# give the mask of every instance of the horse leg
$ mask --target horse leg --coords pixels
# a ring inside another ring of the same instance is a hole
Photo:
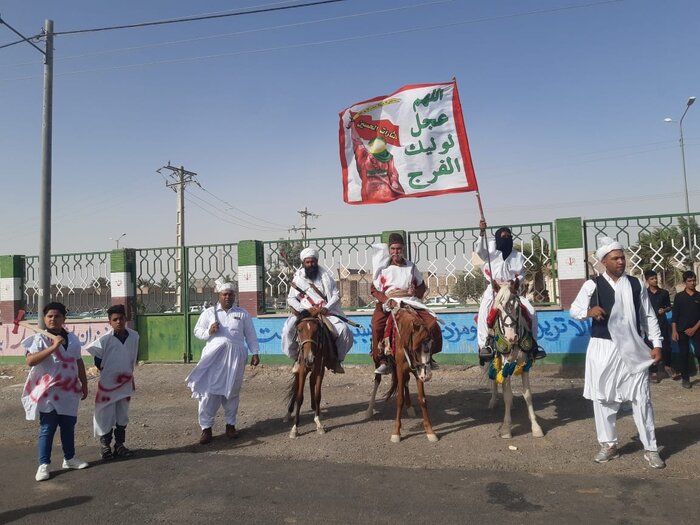
[[[404,406],[406,407],[407,413],[409,417],[415,417],[416,413],[411,403],[410,395],[409,390],[409,381],[407,380],[405,384],[404,395]]]
[[[295,404],[298,378],[298,374],[294,374],[294,378],[292,387],[292,392],[285,416],[283,418],[283,423],[287,423],[291,420],[292,414]]]
[[[396,394],[396,411],[394,431],[390,438],[392,443],[396,443],[400,442],[401,436],[401,415],[404,399],[406,376],[406,370],[404,370],[404,360],[397,357],[396,362],[396,369],[395,369],[397,385]]]
[[[290,438],[296,438],[298,435],[298,428],[300,412],[304,397],[304,390],[306,375],[307,374],[306,365],[302,363],[297,374],[296,406],[296,410],[294,419],[294,423],[289,435]]]
[[[322,424],[320,419],[321,409],[321,391],[322,383],[324,375],[324,364],[322,359],[319,359],[319,366],[320,370],[316,369],[315,380],[315,398],[316,404],[314,421],[316,425],[317,433],[322,435],[325,434],[325,429]]]
[[[437,442],[439,438],[434,432],[430,421],[429,416],[425,394],[425,390],[423,381],[417,379],[418,400],[421,408],[424,429],[430,442]]]
[[[527,406],[528,414],[531,424],[531,428],[533,437],[543,437],[544,435],[543,431],[538,423],[533,404],[531,389],[529,377],[529,372],[523,372],[522,376],[523,390],[523,396]]]
[[[505,411],[504,420],[500,430],[500,436],[505,439],[509,439],[512,437],[511,430],[512,423],[511,420],[511,411],[513,399],[513,395],[511,383],[511,376],[504,378],[503,385],[503,395],[505,407]]]
[[[365,414],[366,418],[369,419],[373,417],[377,391],[381,382],[381,374],[374,374],[373,388],[368,408]]]
[[[497,404],[498,388],[498,384],[496,380],[491,380],[491,388],[492,386],[491,397],[488,406],[489,409],[493,409],[495,408]]]

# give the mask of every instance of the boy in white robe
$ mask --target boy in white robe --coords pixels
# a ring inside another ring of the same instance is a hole
[[[38,445],[39,459],[39,466],[35,476],[36,481],[48,480],[50,476],[51,451],[55,432],[59,427],[64,458],[63,469],[82,469],[87,467],[88,463],[75,457],[75,445],[74,434],[79,402],[88,396],[88,385],[84,364],[81,357],[81,343],[73,333],[68,333],[64,327],[66,308],[62,303],[52,302],[45,306],[43,313],[46,330],[54,336],[53,340],[39,333],[22,341],[25,351],[26,363],[31,367],[21,397],[27,420],[35,420],[38,413],[40,422],[40,429]]]
[[[617,414],[622,403],[631,401],[634,420],[642,443],[645,449],[644,458],[652,468],[664,468],[665,464],[658,453],[650,393],[648,368],[654,362],[659,362],[662,358],[660,330],[645,287],[636,279],[625,274],[626,260],[622,245],[609,237],[601,237],[596,255],[606,269],[605,273],[594,280],[586,281],[570,308],[570,314],[575,319],[592,318],[591,338],[587,349],[584,390],[584,397],[593,402],[596,431],[601,448],[594,458],[596,463],[604,463],[619,456],[616,424]],[[640,333],[646,333],[653,346],[651,354]]]
[[[132,452],[125,446],[126,430],[130,400],[135,388],[133,375],[138,355],[139,336],[137,332],[126,327],[126,314],[124,305],[114,305],[107,310],[110,325],[112,329],[85,348],[95,358],[95,366],[101,371],[95,400],[94,433],[100,439],[102,460],[132,457]],[[113,451],[111,445],[113,434],[115,442]]]
[[[185,380],[192,393],[192,398],[199,400],[198,416],[202,432],[199,443],[205,445],[212,441],[212,428],[218,408],[223,406],[226,420],[226,436],[231,439],[238,438],[235,426],[248,350],[252,353],[251,366],[256,366],[260,363],[258,342],[251,317],[247,311],[234,305],[234,287],[232,283],[217,282],[218,304],[203,311],[194,329],[194,335],[199,339],[207,341],[199,361]]]

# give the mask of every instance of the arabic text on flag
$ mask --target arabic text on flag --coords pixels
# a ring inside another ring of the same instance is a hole
[[[370,204],[387,202],[406,197],[421,197],[448,193],[476,191],[477,187],[455,81],[448,83],[404,86],[391,95],[380,97],[355,104],[340,113],[340,153],[343,179],[344,201],[351,204]]]

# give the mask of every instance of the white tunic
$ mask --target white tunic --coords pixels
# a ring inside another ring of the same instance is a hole
[[[37,412],[50,412],[54,410],[60,415],[77,416],[79,403],[82,395],[82,385],[79,378],[77,361],[81,358],[81,344],[78,338],[72,333],[68,333],[67,348],[62,345],[51,355],[30,369],[21,399],[25,410],[27,421],[36,419]],[[22,343],[26,350],[26,354],[39,352],[49,347],[53,344],[50,338],[37,334],[26,339]]]
[[[476,253],[484,262],[482,270],[485,277],[490,283],[494,278],[497,283],[504,283],[509,282],[518,277],[521,282],[525,279],[525,257],[519,252],[514,250],[504,259],[501,251],[496,249],[496,245],[494,240],[489,241],[487,248],[486,237],[481,237]],[[490,270],[489,267],[489,259],[490,261]]]
[[[608,312],[608,329],[611,335],[611,340],[591,337],[587,350],[584,392],[584,398],[607,403],[642,400],[648,396],[648,368],[652,362],[648,348],[636,330],[636,318],[631,286],[625,275],[614,282],[605,272],[604,276],[615,292],[615,302],[611,312]],[[662,339],[655,314],[651,306],[645,286],[640,286],[640,319],[642,327],[655,347],[660,347]],[[570,314],[574,319],[585,320],[596,285],[593,280],[587,280],[570,308]]]
[[[103,420],[100,414],[115,403],[132,395],[135,388],[133,373],[138,355],[139,335],[136,331],[126,328],[128,336],[123,343],[115,336],[111,329],[85,348],[93,356],[101,360],[101,368],[95,400],[95,406],[94,429],[97,435],[104,435],[113,427],[109,422],[105,426],[100,424]]]
[[[306,310],[314,306],[319,306],[327,308],[330,314],[345,316],[340,306],[340,293],[332,276],[326,269],[319,267],[318,275],[312,280],[307,277],[304,268],[298,269],[293,278],[293,283],[302,291],[290,286],[287,301],[290,307],[298,312],[302,310]],[[346,323],[337,317],[332,315],[327,318],[332,324],[336,333],[334,334],[339,361],[343,361],[353,344],[353,336]],[[296,316],[292,315],[285,322],[282,333],[282,352],[295,360],[299,352],[294,338],[296,333]]]
[[[248,350],[256,356],[259,352],[258,342],[251,316],[244,309],[234,306],[225,312],[219,303],[214,307],[207,308],[200,316],[194,330],[194,334],[197,338],[207,341],[200,360],[185,380],[192,391],[192,397],[198,399],[207,394],[220,395],[228,398],[237,392],[242,384]],[[220,324],[220,329],[211,336],[208,330],[217,320]]]

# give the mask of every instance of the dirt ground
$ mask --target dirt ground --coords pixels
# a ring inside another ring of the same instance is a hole
[[[630,412],[621,412],[618,425],[622,457],[603,466],[591,461],[597,449],[591,403],[582,398],[583,383],[581,369],[563,372],[556,366],[538,365],[531,373],[535,407],[545,438],[531,437],[519,379],[514,380],[516,398],[513,413],[513,439],[501,439],[497,432],[504,413],[502,400],[494,412],[487,408],[491,390],[479,367],[441,366],[426,387],[431,420],[440,441],[432,444],[426,438],[419,418],[405,417],[401,444],[390,443],[395,402],[378,401],[374,417],[368,420],[365,415],[373,374],[368,366],[348,366],[346,375],[327,375],[324,382],[322,418],[328,433],[318,436],[306,403],[297,440],[288,438],[291,425],[283,423],[284,399],[291,375],[289,366],[261,366],[256,369],[247,368],[238,420],[241,438],[232,442],[224,437],[221,413],[214,428],[215,440],[209,447],[212,451],[261,459],[292,460],[303,458],[328,462],[433,469],[450,468],[492,471],[517,471],[544,475],[548,473],[594,475],[603,473],[653,479],[699,479],[700,454],[700,384],[686,391],[670,378],[652,386],[658,442],[669,467],[661,471],[651,470],[642,459],[642,450]],[[135,372],[137,391],[132,400],[126,446],[139,451],[198,447],[197,402],[191,399],[183,381],[193,365],[141,364]],[[38,422],[26,421],[19,399],[28,368],[22,365],[0,366],[0,448],[23,449],[30,456],[35,456]],[[90,369],[90,397],[81,404],[76,431],[77,456],[90,462],[98,459],[97,443],[92,434],[93,395],[96,387],[95,369]],[[411,383],[412,400],[416,405],[415,384]],[[379,393],[386,392],[389,381],[384,380]]]

